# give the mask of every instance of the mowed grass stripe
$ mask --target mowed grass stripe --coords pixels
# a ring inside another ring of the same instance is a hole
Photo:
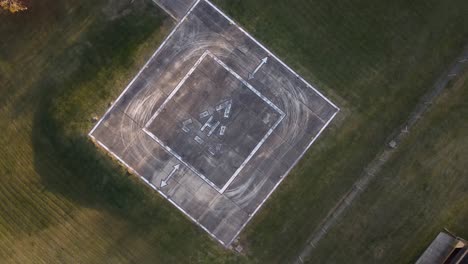
[[[25,20],[16,20],[10,24],[0,23],[0,32],[6,32],[5,28],[20,28],[16,34],[1,34],[13,42],[11,46],[0,43],[0,68],[15,69],[17,73],[0,85],[0,93],[8,95],[8,108],[0,108],[0,128],[8,134],[0,134],[0,142],[10,146],[0,155],[0,169],[19,179],[9,180],[19,194],[8,194],[0,199],[10,199],[18,196],[30,199],[25,207],[31,206],[40,211],[36,216],[38,222],[28,229],[41,226],[41,211],[54,211],[47,226],[27,237],[22,226],[1,218],[0,226],[13,229],[5,237],[15,255],[5,251],[10,261],[25,263],[79,262],[92,263],[115,262],[207,263],[240,262],[222,251],[200,231],[142,184],[135,184],[107,158],[83,149],[89,142],[82,140],[91,125],[90,116],[104,112],[111,98],[116,98],[138,67],[136,63],[115,58],[119,56],[144,60],[142,54],[151,54],[158,43],[146,44],[146,52],[128,54],[147,40],[138,34],[149,31],[156,40],[161,21],[146,20],[154,11],[148,6],[138,8],[139,1],[134,1],[127,15],[112,12],[125,1],[113,1],[109,12],[108,1],[87,2],[66,0],[52,3],[46,0],[39,3],[45,7]],[[347,0],[340,3],[317,1],[297,1],[276,3],[245,0],[235,2],[229,1],[229,5],[250,7],[234,15],[257,37],[329,96],[342,107],[345,120],[334,123],[314,146],[312,151],[272,197],[242,237],[253,262],[264,263],[285,262],[300,249],[311,230],[350,185],[387,136],[387,130],[399,122],[426,87],[451,58],[466,31],[457,17],[448,22],[446,15],[464,7],[462,1],[449,4],[436,1],[396,2]],[[37,107],[38,97],[44,102],[62,101],[68,112],[59,116],[58,109]],[[32,219],[21,213],[22,204],[7,201],[3,210],[16,209],[15,214],[26,226]],[[70,159],[89,161],[88,156],[93,156],[100,165],[85,163],[78,167]],[[47,45],[27,42],[36,33]],[[130,44],[133,38],[113,39],[126,34],[139,38],[138,45]],[[102,191],[87,192],[95,185],[102,186]],[[62,150],[69,150],[73,155],[63,159]],[[103,37],[87,38],[93,30]],[[52,122],[58,129],[47,127],[42,121]],[[89,188],[72,184],[88,182]],[[58,119],[49,120],[46,116],[55,114]],[[54,188],[45,180],[57,181]],[[89,201],[82,201],[79,196],[89,196]],[[89,181],[88,175],[103,181]],[[96,171],[86,170],[89,164]],[[13,54],[6,57],[3,51]]]
[[[35,188],[39,183],[35,180],[28,178],[23,177],[23,172],[19,167],[18,171],[18,175],[15,177],[10,177],[10,180],[6,183],[8,187],[4,192],[5,194],[9,194],[12,196],[16,196],[13,200],[11,197],[6,201],[15,203],[20,200],[24,200],[21,204],[30,208],[23,213],[31,213],[35,212],[39,215],[44,216],[47,214],[55,215],[57,208],[47,211],[47,208],[42,207],[41,205],[44,205],[39,198],[42,196],[39,189]],[[19,158],[23,155],[16,155],[16,161],[20,164],[27,164],[28,160]],[[21,139],[22,133],[19,133],[17,138]],[[35,199],[27,199],[30,196]],[[27,151],[23,151],[19,153],[24,153]],[[43,197],[47,199],[47,196]]]
[[[30,184],[26,183],[19,187],[19,189],[12,189],[13,193],[20,194],[23,189],[33,201],[42,201],[38,204],[39,208],[34,207],[34,205],[29,209],[23,210],[23,212],[28,212],[35,215],[32,219],[39,216],[46,215],[54,219],[61,219],[61,223],[51,224],[67,227],[59,230],[59,233],[54,232],[46,240],[54,243],[49,245],[52,248],[56,247],[61,244],[69,238],[72,237],[76,240],[87,240],[84,234],[92,234],[93,236],[89,238],[89,243],[85,246],[88,247],[93,244],[92,250],[87,249],[86,253],[89,254],[93,253],[98,254],[105,251],[104,243],[109,237],[111,233],[107,226],[109,225],[101,225],[100,233],[95,233],[91,231],[82,232],[88,228],[81,223],[75,221],[76,217],[72,216],[75,209],[71,209],[72,215],[65,214],[65,210],[70,210],[70,206],[62,197],[53,195],[50,197],[51,193],[33,193],[34,189],[29,189]],[[65,250],[69,255],[72,252],[79,252],[86,249],[82,245],[73,243],[69,246],[76,246],[78,247]],[[115,254],[117,256],[125,252],[126,254],[126,248],[122,248]],[[19,197],[10,197],[9,200],[14,201],[18,201]],[[17,187],[17,183],[12,187]],[[41,206],[46,204],[48,207]],[[66,207],[64,209],[60,207]]]
[[[71,218],[67,216],[66,211],[72,211],[76,209],[70,209],[70,203],[66,202],[61,196],[55,196],[48,192],[34,192],[39,190],[35,188],[38,183],[36,181],[30,182],[31,178],[14,177],[14,180],[19,182],[11,182],[9,183],[11,187],[8,187],[7,191],[2,192],[2,194],[14,193],[13,197],[5,198],[1,200],[16,202],[28,198],[29,201],[39,201],[39,203],[30,204],[27,208],[23,208],[20,212],[25,213],[25,215],[16,215],[14,219],[29,219],[25,216],[31,216],[30,218],[34,219],[38,216],[46,215],[53,219],[61,219],[68,222],[72,220],[73,224],[71,227],[73,227],[87,228],[74,221],[73,217]],[[78,232],[73,228],[73,230],[67,230],[73,233],[66,233],[62,234],[62,238],[71,237],[78,237],[82,233]],[[105,241],[100,237],[93,238],[93,242],[96,241],[96,248],[99,248],[100,242]],[[66,171],[60,170],[55,173],[59,173],[66,177]],[[31,227],[35,226],[30,223],[24,223],[20,226],[27,226]],[[107,231],[102,237],[107,237],[110,231],[105,229],[101,231]],[[10,224],[16,224],[16,221],[11,221]],[[25,151],[19,150],[20,155]],[[54,168],[55,163],[49,165]],[[18,157],[16,158],[21,164],[21,162]],[[82,247],[76,250],[83,250]],[[60,237],[60,234],[55,234],[59,237]],[[61,237],[55,244],[61,240]],[[23,161],[27,162],[27,158]],[[104,247],[100,249],[104,251]],[[43,165],[48,166],[48,163]],[[68,186],[73,187],[73,184]],[[122,251],[125,252],[125,247]]]
[[[17,225],[16,231],[10,230],[11,234],[17,233],[20,230],[24,230],[28,228],[40,227],[40,223],[34,221],[38,219],[42,219],[46,216],[51,219],[60,219],[68,222],[73,219],[72,223],[73,230],[66,230],[71,233],[58,233],[45,238],[42,243],[37,243],[40,245],[45,244],[43,249],[57,247],[62,241],[68,237],[74,237],[79,238],[82,232],[76,231],[74,227],[87,228],[74,221],[74,217],[67,217],[66,211],[74,211],[76,208],[71,209],[70,204],[60,196],[56,196],[51,193],[37,189],[39,182],[30,178],[22,177],[23,173],[20,167],[18,170],[18,177],[11,177],[11,181],[7,182],[9,186],[2,185],[1,200],[11,202],[11,205],[7,204],[7,208],[14,208],[14,210],[4,210],[9,213],[4,215],[13,215],[11,219],[8,221],[10,225]],[[32,152],[29,147],[25,150],[13,146],[14,151],[19,155],[14,155],[15,161],[19,164],[25,165],[25,162],[29,162],[28,157],[25,153]],[[106,249],[100,246],[107,236],[110,234],[107,232],[101,237],[93,237],[91,244],[96,244],[95,248],[100,249],[102,253]],[[29,140],[29,137],[21,138],[26,130],[21,130],[15,139],[20,141],[25,140]],[[61,174],[66,178],[66,171],[58,170],[57,164],[50,164],[50,168],[57,168],[56,173]],[[20,209],[15,206],[19,200],[28,202]],[[66,252],[69,254],[74,251],[83,251],[82,247]],[[121,252],[126,252],[124,247],[117,255]],[[10,127],[17,127],[13,122]],[[24,222],[18,220],[29,220]],[[88,250],[87,253],[94,252]],[[27,146],[19,144],[18,146]],[[43,165],[48,166],[48,164]]]
[[[61,217],[54,210],[50,208],[51,204],[46,197],[42,197],[49,207],[44,208],[39,208],[33,204],[29,202],[23,193],[26,190],[16,187],[19,185],[15,184],[16,185],[10,185],[8,186],[2,185],[1,190],[8,195],[7,199],[18,202],[27,203],[21,210],[15,210],[13,214],[14,216],[13,222],[9,223],[16,225],[18,229],[22,230],[23,236],[27,236],[38,232],[38,229],[44,228],[45,221],[53,217]],[[47,242],[50,246],[55,239],[53,236],[46,235]],[[28,193],[29,197],[36,198],[40,197],[34,193]],[[23,222],[18,223],[15,219],[23,219]],[[17,234],[19,232],[15,230]],[[11,209],[8,211],[11,212]]]
[[[88,249],[83,253],[90,254],[95,253],[96,256],[103,252],[107,251],[105,247],[100,247],[100,245],[105,245],[104,241],[109,238],[106,233],[101,236],[97,233],[91,231],[83,232],[87,228],[77,223],[71,223],[69,219],[64,218],[60,215],[56,215],[56,219],[64,219],[60,226],[65,226],[69,225],[73,228],[68,228],[57,230],[60,232],[47,232],[43,236],[41,232],[41,243],[38,243],[44,250],[48,248],[60,248],[63,243],[72,237],[75,240],[88,241],[86,246]],[[85,249],[77,244],[73,243],[68,245],[68,247],[64,248],[63,251],[68,254],[72,255],[73,252],[79,252]],[[45,213],[53,215],[55,207],[50,209]],[[125,252],[125,247],[114,254],[117,256],[121,254],[121,252]],[[28,218],[17,214],[16,219],[25,219]],[[43,197],[42,201],[46,202],[51,207],[53,207],[52,204]],[[82,227],[81,232],[77,232],[74,227]],[[104,232],[106,225],[102,225],[103,229],[99,230]],[[13,200],[18,198],[15,197],[8,197]],[[93,250],[89,250],[89,246],[94,244],[94,246],[90,247]],[[26,223],[32,226],[35,225],[32,223]],[[80,219],[85,221],[88,219]],[[88,237],[84,236],[85,233]],[[36,198],[33,195],[32,198]],[[75,220],[75,217],[71,218]],[[35,234],[35,231],[31,232]],[[27,212],[23,210],[22,212]]]
[[[86,3],[66,0],[53,6],[65,4],[75,11],[77,5],[85,5],[80,12],[89,15],[99,23],[78,33],[79,29],[69,25],[83,25],[73,12],[65,18],[59,11],[56,15],[58,22],[53,25],[58,30],[30,31],[39,34],[50,35],[43,38],[50,40],[43,50],[24,56],[35,63],[27,64],[17,56],[7,62],[21,67],[21,63],[31,65],[28,69],[36,71],[26,78],[20,74],[11,77],[8,83],[23,88],[9,87],[0,91],[15,91],[8,99],[9,108],[2,108],[2,118],[9,120],[19,107],[26,115],[14,117],[20,121],[14,126],[22,130],[24,137],[18,137],[10,122],[0,123],[3,129],[9,127],[8,136],[0,136],[0,140],[11,146],[18,145],[17,149],[9,148],[4,161],[8,175],[23,175],[10,183],[17,186],[23,193],[9,194],[6,199],[28,196],[29,201],[23,209],[31,215],[14,215],[28,221],[35,217],[38,223],[29,228],[43,227],[26,237],[24,227],[3,221],[1,225],[10,225],[17,229],[12,232],[11,254],[2,258],[7,261],[27,263],[56,262],[67,263],[79,261],[85,263],[122,262],[144,262],[182,263],[189,259],[196,259],[200,262],[222,261],[227,255],[205,235],[154,193],[135,180],[128,181],[125,173],[110,159],[104,155],[95,155],[99,150],[88,142],[86,135],[92,125],[90,121],[91,116],[105,110],[110,100],[118,95],[138,69],[133,56],[143,61],[152,53],[168,30],[159,28],[163,21],[157,17],[159,11],[148,1],[134,1],[130,8],[124,6],[125,14],[117,12],[112,19],[102,11],[107,8],[115,8],[126,1],[118,0],[107,6],[108,2]],[[75,108],[63,113],[53,107],[57,100],[69,101]],[[141,36],[153,31],[150,41],[138,53],[134,53],[144,41]],[[43,212],[51,218],[46,227],[39,224],[42,216],[37,212]],[[64,45],[63,39],[78,34],[71,43]],[[83,92],[84,98],[74,97],[76,92]],[[9,208],[18,205],[13,202],[6,204]],[[31,43],[19,41],[24,47]],[[60,34],[61,30],[71,33],[66,35]],[[89,160],[88,156],[95,156],[96,160]],[[102,187],[102,194],[94,185]],[[22,50],[11,48],[12,53]],[[92,182],[89,186],[84,185],[86,181]],[[26,36],[19,35],[15,41]],[[135,46],[135,37],[140,44]],[[6,26],[0,23],[0,30]],[[86,167],[96,168],[94,172]],[[39,245],[27,244],[31,241]],[[189,251],[194,248],[203,250]],[[30,184],[30,190],[24,186]],[[110,41],[117,36],[117,41]],[[172,24],[166,20],[168,27]],[[42,193],[49,197],[41,197]]]

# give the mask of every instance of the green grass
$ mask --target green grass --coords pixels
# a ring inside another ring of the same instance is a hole
[[[35,1],[29,12],[13,16],[3,14],[0,18],[0,34],[2,38],[0,49],[0,130],[0,142],[3,147],[0,156],[0,258],[2,263],[201,263],[234,262],[237,258],[223,249],[162,198],[124,170],[91,143],[87,135],[93,124],[91,120],[94,115],[103,113],[112,99],[116,97],[173,27],[173,22],[149,1],[95,1]]]
[[[314,252],[312,263],[414,263],[438,233],[445,228],[464,238],[468,237],[468,168],[467,162],[468,152],[468,74],[464,75],[434,104],[432,110],[414,130],[409,138],[405,141],[395,157],[386,166],[384,171],[350,209],[342,220],[322,242]]]
[[[283,263],[294,257],[302,247],[307,237],[329,210],[349,188],[364,167],[386,141],[388,133],[405,119],[414,104],[461,49],[468,36],[467,2],[463,0],[443,1],[387,1],[353,0],[336,2],[295,0],[274,2],[265,0],[218,1],[230,14],[289,64],[314,83],[342,108],[340,115],[274,195],[242,235],[242,241],[247,248],[248,259],[236,256],[224,250],[168,203],[125,171],[90,142],[86,135],[92,126],[91,116],[104,114],[110,100],[114,100],[174,25],[166,16],[147,1],[102,0],[94,1],[65,0],[59,1],[33,1],[29,11],[14,15],[0,14],[0,153],[0,258],[2,262],[41,263],[222,263],[232,262]],[[398,257],[409,262],[419,246]],[[425,243],[434,234],[432,230],[423,234],[418,243]]]
[[[264,43],[307,79],[313,83],[342,108],[342,112],[311,149],[288,178],[278,189],[242,235],[242,241],[246,244],[249,255],[261,262],[272,263],[285,263],[298,255],[308,237],[328,212],[350,188],[365,167],[387,141],[392,130],[404,121],[420,96],[431,87],[437,77],[458,54],[468,38],[468,21],[466,17],[468,2],[462,0],[446,1],[373,1],[367,0],[317,1],[293,0],[289,1],[247,0],[232,1],[218,0],[218,4],[257,38]]]

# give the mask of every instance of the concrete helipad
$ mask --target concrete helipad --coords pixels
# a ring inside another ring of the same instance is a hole
[[[208,1],[197,1],[191,6],[180,0],[172,2],[161,0],[161,4],[173,17],[180,21],[164,42],[90,133],[92,139],[114,156],[200,226],[225,246],[229,246],[243,228],[334,117],[339,109]]]

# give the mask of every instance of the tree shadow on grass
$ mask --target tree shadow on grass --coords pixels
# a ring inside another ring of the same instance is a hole
[[[162,14],[148,15],[144,8],[114,19],[104,24],[98,24],[80,40],[57,58],[58,61],[74,61],[79,58],[78,66],[74,65],[71,73],[63,76],[52,76],[46,73],[58,70],[53,67],[67,67],[59,63],[44,70],[44,76],[48,76],[35,89],[40,91],[33,121],[32,141],[34,152],[35,169],[41,177],[42,183],[48,191],[58,193],[79,206],[105,210],[128,223],[128,229],[150,242],[156,248],[152,254],[166,261],[179,262],[191,258],[193,254],[207,254],[207,249],[219,256],[223,251],[217,244],[213,242],[162,198],[141,183],[127,172],[114,161],[97,149],[87,136],[91,108],[96,107],[91,105],[87,94],[96,94],[111,99],[112,89],[106,79],[112,77],[113,67],[129,68],[133,62],[134,50],[150,36],[163,22]],[[110,68],[109,72],[102,70]]]
[[[105,85],[105,80],[97,75],[104,68],[110,68],[120,65],[128,68],[132,63],[132,55],[137,46],[150,36],[158,27],[162,19],[157,16],[142,17],[141,10],[137,10],[131,14],[107,22],[97,19],[89,32],[84,33],[84,36],[52,60],[49,67],[43,71],[44,79],[34,88],[36,99],[36,106],[33,124],[32,139],[35,155],[35,169],[41,176],[43,182],[49,189],[62,194],[74,201],[86,206],[98,207],[104,203],[107,207],[119,209],[128,209],[145,197],[141,192],[135,192],[135,184],[121,168],[97,150],[87,137],[86,132],[81,125],[87,121],[85,117],[89,110],[89,103],[73,95],[84,90],[96,88],[96,85],[88,85],[95,83]],[[104,96],[110,96],[109,87],[103,87],[101,91],[88,91],[99,93]],[[50,171],[51,162],[56,166],[56,171]],[[145,22],[150,26],[142,26]],[[62,74],[50,74],[58,72]]]

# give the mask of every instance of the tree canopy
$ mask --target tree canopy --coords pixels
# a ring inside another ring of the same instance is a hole
[[[15,12],[23,11],[27,9],[27,6],[20,0],[0,0],[0,7],[3,9],[8,11],[12,13],[17,13]]]

